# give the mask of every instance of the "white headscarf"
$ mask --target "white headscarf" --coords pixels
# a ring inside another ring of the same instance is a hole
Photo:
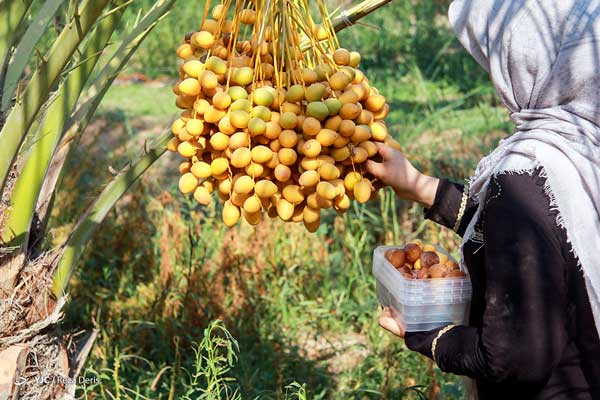
[[[491,154],[480,161],[470,183],[472,197],[479,202],[479,207],[464,236],[463,245],[474,232],[474,225],[481,210],[490,177],[501,172],[529,173],[541,165],[546,181],[546,190],[551,202],[551,207],[558,210],[557,224],[565,228],[568,239],[582,269],[597,328],[600,334],[600,0],[456,0],[450,6],[449,15],[450,21],[462,44],[489,73],[501,100],[510,111],[517,130],[514,134],[503,140]]]

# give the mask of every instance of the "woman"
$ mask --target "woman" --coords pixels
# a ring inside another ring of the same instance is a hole
[[[462,185],[422,175],[396,150],[380,145],[383,163],[369,162],[368,167],[372,174],[395,189],[399,196],[422,203],[426,209],[426,217],[455,230],[463,236],[462,255],[472,281],[473,295],[468,326],[448,326],[426,332],[404,333],[385,308],[380,318],[381,326],[405,339],[408,348],[432,358],[442,370],[475,379],[479,399],[600,399],[600,152],[600,0],[455,0],[449,8],[450,21],[462,44],[488,72],[516,127],[516,133],[501,142],[496,150],[480,162],[468,185]]]

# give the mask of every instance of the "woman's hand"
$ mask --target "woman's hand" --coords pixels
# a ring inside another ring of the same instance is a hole
[[[381,181],[385,184],[391,186],[399,197],[418,202],[428,208],[432,206],[434,201],[437,188],[439,183],[439,179],[425,175],[416,169],[404,155],[402,152],[382,143],[376,142],[379,153],[383,159],[383,163],[378,163],[371,160],[367,160],[367,169],[373,176]]]
[[[404,338],[405,334],[405,330],[395,320],[392,315],[391,309],[388,307],[384,307],[382,311],[380,316],[379,321],[380,326],[395,335],[401,337],[399,338]]]

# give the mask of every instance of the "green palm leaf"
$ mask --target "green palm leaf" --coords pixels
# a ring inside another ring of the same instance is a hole
[[[0,111],[6,111],[9,107],[11,103],[11,99],[14,95],[19,81],[28,63],[36,45],[42,36],[61,5],[66,0],[47,0],[37,14],[36,18],[32,21],[14,51],[14,59],[8,64],[2,88],[2,102],[0,105]]]
[[[143,41],[156,25],[169,11],[176,0],[159,0],[155,4],[124,38],[112,56],[106,62],[100,73],[91,83],[86,93],[86,101],[79,104],[72,116],[66,124],[64,135],[53,158],[36,206],[36,211],[42,223],[42,231],[45,230],[47,219],[51,209],[55,191],[63,171],[64,164],[71,150],[73,142],[86,129],[102,99],[118,74],[124,67]]]
[[[68,73],[68,76],[59,88],[47,110],[41,126],[31,136],[33,142],[28,152],[24,166],[16,181],[11,197],[11,209],[0,236],[2,241],[13,246],[23,245],[27,247],[29,228],[32,221],[36,203],[52,157],[59,142],[66,121],[69,117],[88,79],[107,44],[125,9],[121,7],[116,11],[102,19],[91,34],[81,57],[82,61]]]
[[[118,201],[149,167],[165,153],[167,143],[172,136],[170,129],[158,137],[154,145],[142,155],[140,159],[129,167],[124,168],[106,187],[77,223],[73,231],[63,246],[57,270],[54,276],[53,292],[58,298],[63,295],[70,276],[92,235],[102,222],[105,217]]]
[[[27,12],[33,0],[6,0],[0,2],[0,84],[3,80],[4,72],[12,52],[10,51],[14,41],[18,34],[24,28],[22,28],[26,20]]]
[[[0,133],[0,141],[3,145],[3,150],[0,154],[0,189],[4,188],[5,183],[8,173],[27,132],[43,105],[49,97],[50,92],[74,54],[79,45],[91,29],[103,10],[110,0],[84,0],[83,4],[79,9],[70,19],[67,24],[54,43],[45,59],[40,63],[33,75],[22,96],[11,110]]]

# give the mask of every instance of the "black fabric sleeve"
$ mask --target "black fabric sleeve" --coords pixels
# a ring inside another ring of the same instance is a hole
[[[434,339],[438,334],[445,326],[438,328],[433,330],[420,332],[406,332],[405,337],[405,343],[409,349],[420,353],[431,359],[433,358],[431,350],[432,350],[432,344]],[[436,353],[440,353],[439,352],[436,348]],[[445,335],[449,334],[447,332]],[[439,339],[438,344],[439,346]]]
[[[485,271],[485,310],[481,329],[473,327],[459,326],[444,334],[438,341],[435,360],[443,371],[471,377],[483,382],[526,385],[529,389],[543,386],[560,360],[568,341],[567,327],[568,293],[567,275],[554,220],[549,211],[547,198],[528,176],[502,175],[498,179],[501,194],[489,202],[484,209]],[[408,347],[431,357],[431,343],[438,330],[420,333],[406,333],[406,343]]]
[[[434,203],[431,208],[424,210],[424,217],[450,229],[453,229],[459,212],[464,189],[464,185],[452,182],[446,179],[440,179],[436,192]],[[460,225],[457,233],[462,236],[475,212],[477,208],[477,204],[473,200],[469,199]]]

